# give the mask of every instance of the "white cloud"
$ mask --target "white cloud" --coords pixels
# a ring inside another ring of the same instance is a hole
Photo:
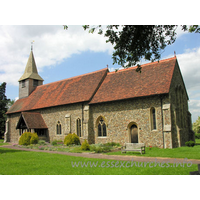
[[[106,38],[97,34],[89,34],[86,30],[85,32],[81,26],[69,26],[68,30],[64,30],[61,24],[60,26],[0,26],[0,79],[2,83],[4,81],[11,85],[18,85],[18,79],[22,74],[26,65],[30,51],[31,41],[34,40],[34,53],[36,61],[37,66],[39,71],[43,68],[47,66],[55,65],[61,63],[65,59],[69,58],[72,54],[78,54],[84,51],[105,52],[112,53],[113,49],[112,45],[105,42]]]
[[[178,54],[177,56],[179,64],[186,86],[186,87],[188,91],[193,90],[198,90],[200,87],[200,50],[200,46],[199,48],[191,49],[187,49],[185,53],[181,54]]]
[[[176,30],[177,35],[175,36],[178,38],[184,34],[185,34],[189,33],[187,31],[183,31],[182,28],[182,26],[178,25],[177,29]]]
[[[45,67],[59,64],[74,54],[78,54],[84,51],[107,52],[111,55],[113,50],[112,44],[105,42],[106,38],[97,34],[90,34],[80,26],[69,26],[69,30],[64,30],[61,24],[58,26],[0,26],[0,78],[1,82],[5,81],[10,85],[18,86],[18,80],[24,71],[30,51],[31,41],[34,40],[34,54],[36,59],[36,63],[39,71],[43,70]],[[199,94],[200,82],[200,48],[188,49],[182,54],[177,55],[178,60],[184,80],[190,99],[190,110],[193,116],[193,119],[197,118],[197,115],[200,115],[200,98]],[[186,33],[179,28],[177,29],[178,37]],[[115,70],[114,67],[110,67],[111,71]],[[141,64],[146,63],[143,60]],[[174,55],[170,55],[171,58]]]
[[[200,100],[190,100],[189,103],[189,110],[192,114],[192,123],[194,123],[198,117],[199,115],[200,117]]]
[[[189,97],[189,110],[192,114],[192,121],[194,122],[200,115],[200,47],[198,48],[190,49],[186,49],[184,54],[178,54],[177,57],[181,71],[187,90]]]
[[[19,98],[20,97],[15,97],[15,101],[17,101]]]

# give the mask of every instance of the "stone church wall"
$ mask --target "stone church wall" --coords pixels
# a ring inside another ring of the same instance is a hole
[[[48,128],[48,133],[50,140],[50,141],[57,140],[64,140],[65,136],[70,133],[76,133],[76,121],[78,118],[81,119],[81,123],[82,121],[83,112],[83,108],[82,104],[71,104],[73,105],[68,105],[55,107],[44,109],[41,110],[41,113],[44,120]],[[56,129],[58,121],[61,123],[61,130],[62,134],[57,136]],[[82,137],[81,140],[83,139]]]
[[[134,123],[138,129],[138,143],[145,143],[145,147],[152,146],[156,146],[162,148],[172,148],[185,145],[185,142],[192,138],[191,134],[191,116],[188,109],[187,95],[178,65],[176,65],[173,76],[169,95],[160,95],[149,97],[145,97],[119,101],[96,104],[89,104],[91,105],[81,103],[47,108],[31,111],[34,112],[40,112],[48,128],[48,138],[50,141],[57,140],[63,140],[66,135],[70,133],[77,133],[76,128],[77,124],[76,121],[79,117],[81,121],[81,141],[88,139],[89,144],[94,143],[119,142],[123,145],[126,142],[130,142],[130,128]],[[17,143],[20,136],[19,134],[19,130],[15,130],[20,116],[20,113],[8,115],[8,141]],[[101,116],[105,120],[107,132],[107,137],[98,137],[97,122]],[[152,131],[151,124],[151,108],[155,108],[156,118],[156,129]],[[60,122],[62,130],[62,135],[57,135],[56,131],[57,123]]]
[[[163,148],[163,142],[165,143],[165,148],[172,148],[171,142],[172,138],[171,137],[170,121],[171,119],[170,110],[167,109],[169,104],[169,98],[166,96],[162,97],[162,101],[160,96],[153,96],[146,98],[140,98],[129,100],[120,101],[98,104],[89,105],[80,103],[76,104],[54,107],[37,110],[32,111],[35,112],[40,112],[48,128],[47,138],[51,141],[56,140],[64,140],[65,136],[70,133],[77,133],[76,128],[76,120],[81,118],[82,132],[82,137],[80,138],[81,142],[86,138],[90,144],[95,143],[118,142],[123,145],[126,142],[130,142],[130,127],[132,124],[136,124],[138,128],[138,142],[143,143],[147,146],[155,146]],[[17,143],[20,136],[19,134],[19,130],[15,130],[20,116],[20,113],[16,114],[9,115],[9,127],[8,140],[12,142]],[[107,137],[98,137],[97,128],[97,120],[101,115],[105,120],[107,128]],[[156,111],[156,130],[151,130],[151,122],[150,111],[153,106]],[[59,123],[60,121],[62,134],[61,135],[57,135],[56,129],[58,121]],[[164,142],[163,139],[163,133],[165,135]],[[168,132],[163,132],[163,127],[166,131]],[[162,114],[163,116],[163,122],[162,119]]]
[[[184,83],[178,66],[176,63],[176,67],[175,67],[170,90],[170,96],[169,94],[171,105],[171,113],[172,135],[172,148],[177,147],[184,146],[186,141],[188,141],[190,136],[189,134],[190,134],[192,127],[190,127],[191,115],[189,118],[188,115],[188,105],[187,94],[186,92]]]
[[[17,113],[15,114],[9,115],[8,118],[8,128],[7,141],[14,143],[18,143],[19,137],[19,130],[16,129],[17,124],[19,120],[21,113]]]
[[[119,142],[123,145],[126,142],[130,142],[130,124],[135,123],[138,128],[138,143],[145,143],[146,146],[155,146],[163,148],[162,116],[161,107],[162,107],[161,102],[160,96],[153,96],[146,98],[140,98],[129,100],[119,101],[90,105],[90,110],[92,118],[91,119],[91,124],[92,124],[89,128],[89,132],[94,133],[94,141],[90,141],[94,143]],[[107,127],[107,137],[98,137],[97,120],[101,115],[105,119]],[[150,110],[153,106],[156,111],[156,118],[157,130],[151,130]],[[168,144],[167,147],[171,149],[171,130],[167,139]],[[170,103],[168,97],[164,97],[162,100],[162,104]],[[170,112],[168,112],[168,116],[165,117],[167,120],[170,119]]]
[[[80,138],[81,142],[85,139],[89,138],[88,137],[88,129],[87,131],[89,117],[86,116],[86,112],[88,112],[86,107],[84,104],[78,103],[80,104],[76,104],[46,108],[38,110],[30,111],[29,112],[40,112],[48,128],[47,136],[47,140],[51,141],[56,140],[64,140],[65,136],[70,133],[76,133],[76,121],[78,118],[81,119],[81,126],[82,128],[81,133],[82,137]],[[16,113],[18,114],[13,114],[9,115],[9,120],[8,141],[16,143],[18,143],[19,137],[20,137],[19,132],[16,128],[18,122],[20,117],[21,113]],[[61,126],[61,135],[57,135],[57,129],[56,131],[58,121],[60,122]]]

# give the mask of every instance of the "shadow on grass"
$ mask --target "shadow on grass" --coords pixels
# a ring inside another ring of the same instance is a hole
[[[0,148],[0,154],[6,153],[10,153],[21,152],[26,152],[22,150],[8,149],[4,148]]]

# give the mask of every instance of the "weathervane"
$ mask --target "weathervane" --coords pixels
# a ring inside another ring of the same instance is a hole
[[[31,51],[33,51],[33,47],[34,39],[31,43]]]

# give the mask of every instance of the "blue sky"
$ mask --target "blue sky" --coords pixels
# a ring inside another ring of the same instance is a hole
[[[0,26],[0,82],[6,81],[7,85],[7,89],[6,94],[9,99],[16,99],[18,96],[18,80],[23,73],[30,53],[31,41],[35,40],[33,48],[36,63],[39,73],[45,81],[44,84],[60,80],[98,70],[108,66],[110,70],[121,67],[117,65],[113,65],[112,54],[113,48],[111,44],[105,42],[105,38],[97,34],[90,34],[82,29],[81,25],[71,26],[70,25],[68,31],[64,30],[62,25],[52,26],[33,26],[35,25],[25,26]],[[183,33],[179,27],[177,30],[177,39],[173,45],[167,47],[162,54],[162,59],[174,56],[174,50],[176,53],[177,57],[182,73],[190,99],[189,106],[193,122],[200,116],[200,44],[200,34]],[[144,60],[139,64],[145,64]]]

